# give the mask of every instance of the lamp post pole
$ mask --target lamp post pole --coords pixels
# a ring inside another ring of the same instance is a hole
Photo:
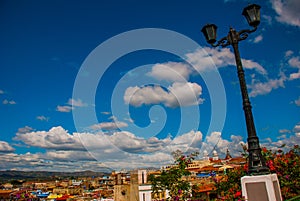
[[[248,162],[248,170],[249,174],[264,174],[269,173],[269,169],[266,165],[264,158],[262,156],[261,149],[259,143],[259,138],[257,137],[252,111],[252,107],[249,99],[247,87],[245,79],[244,71],[239,51],[238,46],[239,41],[247,39],[249,33],[256,31],[257,27],[260,22],[260,14],[259,12],[260,6],[254,4],[249,6],[244,9],[243,14],[247,18],[249,25],[255,27],[251,30],[248,29],[237,32],[235,29],[231,28],[227,36],[223,38],[216,42],[216,32],[217,26],[213,24],[208,24],[203,27],[202,31],[204,34],[208,43],[215,47],[219,46],[224,47],[230,45],[233,47],[240,86],[242,97],[243,103],[243,107],[246,123],[248,136],[247,140],[248,144],[248,151],[249,155]]]
[[[236,62],[237,72],[239,80],[243,103],[243,107],[246,123],[248,136],[247,140],[248,144],[249,159],[248,164],[248,169],[249,173],[258,174],[264,174],[269,172],[269,170],[265,163],[265,161],[263,157],[262,158],[261,149],[259,143],[259,139],[257,136],[254,121],[252,112],[252,108],[248,94],[247,86],[246,84],[244,70],[242,64],[238,47],[238,39],[239,35],[237,33],[234,29],[230,28],[229,34],[232,42],[231,46],[232,45],[234,52]]]

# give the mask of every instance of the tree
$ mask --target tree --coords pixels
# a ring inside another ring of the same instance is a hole
[[[174,152],[173,151],[172,155],[174,159],[174,164],[170,167],[162,171],[160,175],[150,175],[149,178],[150,183],[151,181],[152,187],[152,192],[157,195],[161,193],[162,192],[168,191],[168,192],[170,196],[167,200],[173,200],[175,201],[184,200],[190,196],[191,191],[191,187],[189,181],[184,178],[188,176],[191,174],[186,168],[194,159],[198,154],[199,153],[193,153],[188,155],[184,155],[180,150],[178,150]]]

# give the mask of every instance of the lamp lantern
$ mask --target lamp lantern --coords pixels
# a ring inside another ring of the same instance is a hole
[[[204,26],[201,31],[202,31],[205,37],[207,42],[210,44],[212,44],[216,42],[217,35],[216,37],[217,26],[214,24],[208,24]]]
[[[257,27],[260,23],[260,8],[262,7],[256,4],[252,4],[244,8],[243,12],[242,13],[246,18],[249,25],[253,27]]]

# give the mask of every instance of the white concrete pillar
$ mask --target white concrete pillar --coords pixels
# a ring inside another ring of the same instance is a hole
[[[271,174],[267,175],[247,176],[245,176],[241,178],[242,188],[242,194],[245,198],[248,201],[282,201],[282,198],[278,179],[276,174]]]

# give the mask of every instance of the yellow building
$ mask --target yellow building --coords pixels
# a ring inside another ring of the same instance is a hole
[[[116,184],[114,188],[114,200],[117,201],[150,201],[152,200],[151,195],[152,190],[151,188],[151,184],[149,184],[147,180],[148,176],[148,174],[147,170],[135,170],[130,172],[130,181],[128,182],[129,177],[125,178],[124,179],[124,174],[122,177],[122,173],[116,175]]]

